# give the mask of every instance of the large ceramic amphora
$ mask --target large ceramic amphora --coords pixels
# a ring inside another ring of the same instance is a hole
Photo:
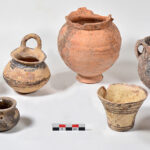
[[[46,56],[42,50],[41,49],[41,40],[39,36],[35,34],[29,34],[25,36],[21,42],[21,46],[20,47],[16,49],[11,53],[12,59],[7,65],[4,70],[3,75],[3,76],[5,80],[8,84],[11,87],[16,91],[20,93],[29,93],[34,92],[41,88],[41,87],[47,83],[50,77],[50,72],[48,67],[44,61],[46,57]],[[28,47],[26,47],[26,41],[32,38],[34,38],[37,42],[37,47],[33,49]]]
[[[146,38],[137,41],[135,48],[135,53],[138,59],[138,73],[141,80],[149,89],[150,87],[150,36],[148,37],[144,37]],[[143,49],[141,52],[139,49],[140,46],[144,47],[143,48]]]
[[[87,8],[79,8],[78,10],[71,13],[66,17],[66,22],[62,27],[59,33],[58,40],[58,46],[59,52],[66,65],[72,69],[73,71],[77,73],[77,78],[80,82],[89,83],[96,83],[101,81],[103,77],[102,73],[111,67],[114,63],[118,57],[121,45],[121,38],[119,30],[113,22],[113,17],[112,19],[111,15],[107,16],[102,16],[95,14],[91,11],[86,9]]]

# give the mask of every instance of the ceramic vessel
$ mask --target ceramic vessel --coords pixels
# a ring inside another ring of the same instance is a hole
[[[16,49],[11,53],[12,59],[7,65],[4,70],[3,75],[3,76],[5,80],[8,84],[10,86],[16,91],[20,93],[29,93],[34,92],[41,88],[41,87],[47,83],[50,77],[50,72],[48,67],[44,61],[46,57],[46,56],[42,50],[41,49],[41,40],[39,36],[35,34],[29,34],[25,36],[21,42],[21,46],[20,47]],[[33,49],[28,47],[26,47],[26,41],[32,38],[34,38],[37,42],[37,47]]]
[[[121,38],[119,30],[113,22],[113,17],[112,19],[111,15],[107,16],[102,16],[95,14],[91,11],[86,9],[87,8],[79,8],[78,10],[71,13],[67,16],[66,17],[66,22],[62,27],[59,33],[58,40],[58,46],[59,52],[66,65],[72,69],[73,71],[77,73],[77,78],[80,82],[89,83],[96,83],[101,81],[103,77],[102,73],[111,67],[114,63],[118,57],[121,45]]]
[[[135,53],[138,59],[138,73],[141,80],[149,89],[150,87],[150,36],[148,37],[143,38],[145,39],[139,40],[137,42],[135,48]],[[140,53],[139,48],[139,46],[142,46],[143,48],[143,49]]]
[[[9,130],[10,129],[14,127],[18,122],[20,118],[20,115],[18,109],[16,107],[16,101],[14,99],[7,97],[0,97],[0,132]]]
[[[146,98],[147,96],[147,92],[142,88],[138,86],[133,85],[121,84],[113,84],[109,86],[107,90],[103,87],[99,88],[98,93],[98,95],[105,109],[107,117],[108,126],[112,129],[118,131],[126,131],[131,129],[134,125],[136,115],[139,109]]]

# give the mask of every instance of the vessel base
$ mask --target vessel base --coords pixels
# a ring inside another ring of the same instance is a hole
[[[103,75],[102,74],[97,76],[92,77],[88,77],[82,76],[78,74],[77,76],[77,80],[83,83],[90,84],[98,83],[103,79]]]

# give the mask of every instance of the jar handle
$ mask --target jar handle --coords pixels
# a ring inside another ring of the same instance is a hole
[[[33,49],[41,50],[42,45],[41,42],[41,38],[36,34],[32,33],[27,35],[22,39],[21,43],[21,47],[25,48],[26,46],[26,42],[30,39],[32,38],[36,40],[37,42],[37,47]]]
[[[139,48],[139,47],[141,44],[144,48],[143,40],[144,42],[143,38],[142,40],[138,40],[136,43],[135,48],[135,53],[137,58],[139,58],[139,56],[143,53],[141,52],[140,52],[138,48]]]

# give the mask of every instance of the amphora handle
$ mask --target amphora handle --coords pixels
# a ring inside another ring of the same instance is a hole
[[[144,39],[140,40],[139,39],[136,43],[135,48],[135,53],[137,58],[139,58],[139,56],[144,52],[140,52],[139,50],[139,46],[141,46],[142,44],[143,48],[145,48]]]

